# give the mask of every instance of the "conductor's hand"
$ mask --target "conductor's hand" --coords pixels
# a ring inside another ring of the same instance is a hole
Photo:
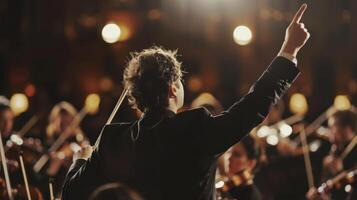
[[[307,4],[303,4],[297,12],[289,25],[286,30],[285,39],[281,49],[281,53],[282,52],[290,54],[295,57],[300,49],[302,48],[308,39],[309,39],[310,35],[304,24],[300,22],[301,19],[307,7]]]
[[[93,151],[93,147],[91,146],[88,146],[84,147],[80,150],[75,153],[74,152],[73,158],[73,162],[79,159],[82,159],[87,160],[91,155]]]

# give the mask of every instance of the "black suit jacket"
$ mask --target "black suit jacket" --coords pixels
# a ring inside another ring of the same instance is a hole
[[[290,61],[282,57],[277,57],[250,90],[248,94],[232,105],[229,109],[218,116],[213,117],[206,109],[200,108],[176,114],[172,112],[160,113],[154,111],[146,113],[142,119],[131,123],[115,123],[104,127],[98,140],[99,145],[88,161],[78,160],[72,167],[67,176],[63,189],[63,200],[75,200],[87,199],[89,194],[100,185],[109,182],[120,182],[130,186],[137,191],[147,200],[204,200],[215,199],[214,188],[216,165],[217,158],[230,147],[238,142],[265,118],[270,108],[286,91],[299,74],[297,67]]]

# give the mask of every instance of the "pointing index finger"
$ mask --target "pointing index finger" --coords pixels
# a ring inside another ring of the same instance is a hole
[[[307,7],[307,5],[308,4],[304,3],[297,12],[294,17],[292,21],[292,23],[299,23]]]

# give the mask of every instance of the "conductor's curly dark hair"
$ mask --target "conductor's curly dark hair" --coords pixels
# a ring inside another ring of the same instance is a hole
[[[178,82],[177,81],[182,79],[183,73],[181,69],[181,64],[177,59],[177,51],[166,50],[160,47],[155,46],[148,49],[145,49],[140,52],[131,53],[131,58],[124,72],[123,82],[125,87],[128,91],[128,99],[133,108],[138,109],[143,112],[150,110],[164,110],[168,105],[169,86]]]

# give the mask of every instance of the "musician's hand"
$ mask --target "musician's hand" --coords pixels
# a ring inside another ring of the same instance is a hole
[[[93,151],[93,147],[91,146],[86,146],[88,147],[84,147],[80,150],[75,153],[74,153],[73,157],[73,161],[75,161],[79,159],[82,159],[87,160],[91,155]]]
[[[312,188],[310,188],[308,192],[306,194],[306,199],[309,200],[328,200],[329,198],[329,196],[328,195],[323,193],[323,194],[318,193],[317,189],[314,187]]]
[[[303,4],[297,12],[294,17],[289,26],[288,26],[286,30],[285,39],[281,49],[281,52],[287,53],[293,55],[295,58],[300,48],[302,48],[308,39],[309,39],[310,35],[306,28],[304,24],[300,22],[301,19],[307,7],[307,4]]]
[[[328,170],[328,173],[331,174],[335,175],[342,171],[343,169],[343,163],[341,159],[340,158],[333,155],[328,155],[330,156],[326,156],[323,161],[323,165],[325,170]]]

